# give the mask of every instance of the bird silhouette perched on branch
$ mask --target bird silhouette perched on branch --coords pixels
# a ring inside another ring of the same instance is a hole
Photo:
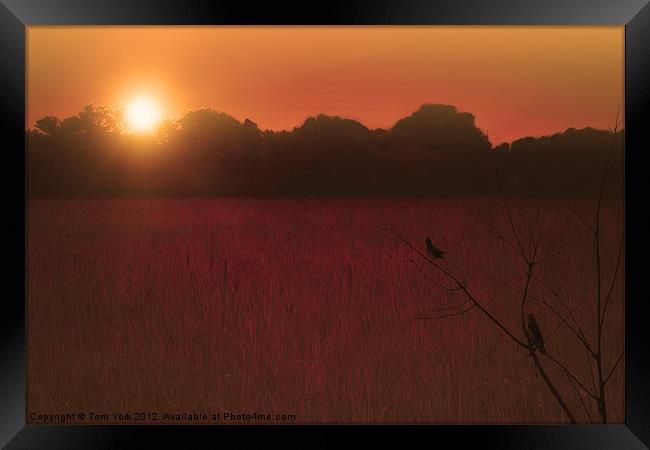
[[[528,315],[528,321],[527,328],[530,340],[530,344],[535,348],[538,349],[541,353],[545,354],[544,339],[538,324],[536,320],[534,315],[532,313]]]
[[[426,247],[429,255],[434,259],[438,259],[443,258],[443,255],[447,253],[447,252],[440,249],[434,246],[430,238],[426,238]]]

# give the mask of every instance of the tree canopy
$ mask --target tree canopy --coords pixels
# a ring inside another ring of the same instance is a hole
[[[179,119],[164,121],[153,134],[130,134],[124,128],[122,114],[107,107],[89,104],[79,114],[62,119],[48,115],[37,121],[34,128],[27,131],[28,194],[32,197],[137,196],[470,196],[495,195],[497,191],[493,165],[500,167],[506,186],[512,194],[544,196],[565,195],[596,195],[601,174],[611,145],[616,145],[611,184],[621,191],[623,160],[623,134],[589,128],[577,130],[572,128],[554,135],[536,138],[530,137],[493,147],[485,133],[477,127],[472,113],[458,111],[454,106],[426,104],[388,129],[371,130],[355,120],[321,114],[307,118],[303,124],[290,131],[261,130],[250,118],[242,122],[225,113],[208,108],[192,110]]]

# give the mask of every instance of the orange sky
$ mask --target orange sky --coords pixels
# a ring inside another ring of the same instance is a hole
[[[239,120],[249,118],[265,129],[289,129],[301,124],[306,117],[320,112],[355,119],[372,128],[387,128],[425,103],[452,104],[477,116],[477,125],[488,132],[493,143],[587,126],[607,128],[613,125],[618,107],[623,108],[624,80],[624,27],[612,27],[269,27],[29,27],[27,33],[27,126],[44,115],[68,116],[76,113],[90,101],[123,108],[131,98],[144,93],[157,99],[166,117],[177,117],[190,109],[207,106],[229,113]]]

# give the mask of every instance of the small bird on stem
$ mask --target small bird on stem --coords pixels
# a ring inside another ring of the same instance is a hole
[[[527,317],[528,319],[528,323],[527,328],[530,340],[530,344],[535,348],[536,348],[543,354],[545,353],[544,340],[540,329],[534,316],[531,312]]]
[[[426,238],[426,247],[429,254],[432,258],[437,259],[443,258],[443,255],[447,253],[447,252],[440,249],[434,246],[430,238]]]

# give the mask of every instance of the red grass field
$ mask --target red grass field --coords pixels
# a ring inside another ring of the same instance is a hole
[[[183,413],[288,414],[296,416],[281,423],[564,423],[568,421],[527,356],[477,310],[440,320],[406,322],[420,311],[462,302],[461,298],[434,285],[408,260],[419,258],[382,227],[394,229],[423,250],[426,236],[449,253],[441,264],[467,279],[470,288],[495,315],[521,336],[517,293],[504,286],[503,281],[521,290],[524,276],[515,254],[497,235],[511,236],[500,199],[452,200],[243,200],[139,200],[31,200],[28,205],[28,325],[27,422],[35,422],[31,415],[80,412],[110,415],[109,419],[83,423],[115,423],[111,413]],[[537,233],[543,256],[562,251],[561,255],[536,268],[538,275],[565,297],[589,338],[594,339],[594,264],[590,236],[565,205],[571,204],[585,215],[594,214],[595,201],[543,201]],[[588,386],[592,386],[585,353],[572,335],[563,328],[546,340],[547,351],[569,366]],[[604,341],[605,367],[611,367],[624,342],[622,283],[616,283]],[[616,239],[621,225],[613,212],[604,216],[604,280],[609,284],[616,257]],[[624,371],[621,364],[607,387],[610,422],[624,422]],[[575,392],[561,372],[548,362],[546,366],[581,422],[590,421]],[[524,231],[535,213],[537,201],[513,202],[515,221]],[[545,334],[550,335],[559,323],[541,304],[528,300]],[[536,283],[531,292],[554,299]],[[586,406],[594,420],[599,416],[592,402]]]

